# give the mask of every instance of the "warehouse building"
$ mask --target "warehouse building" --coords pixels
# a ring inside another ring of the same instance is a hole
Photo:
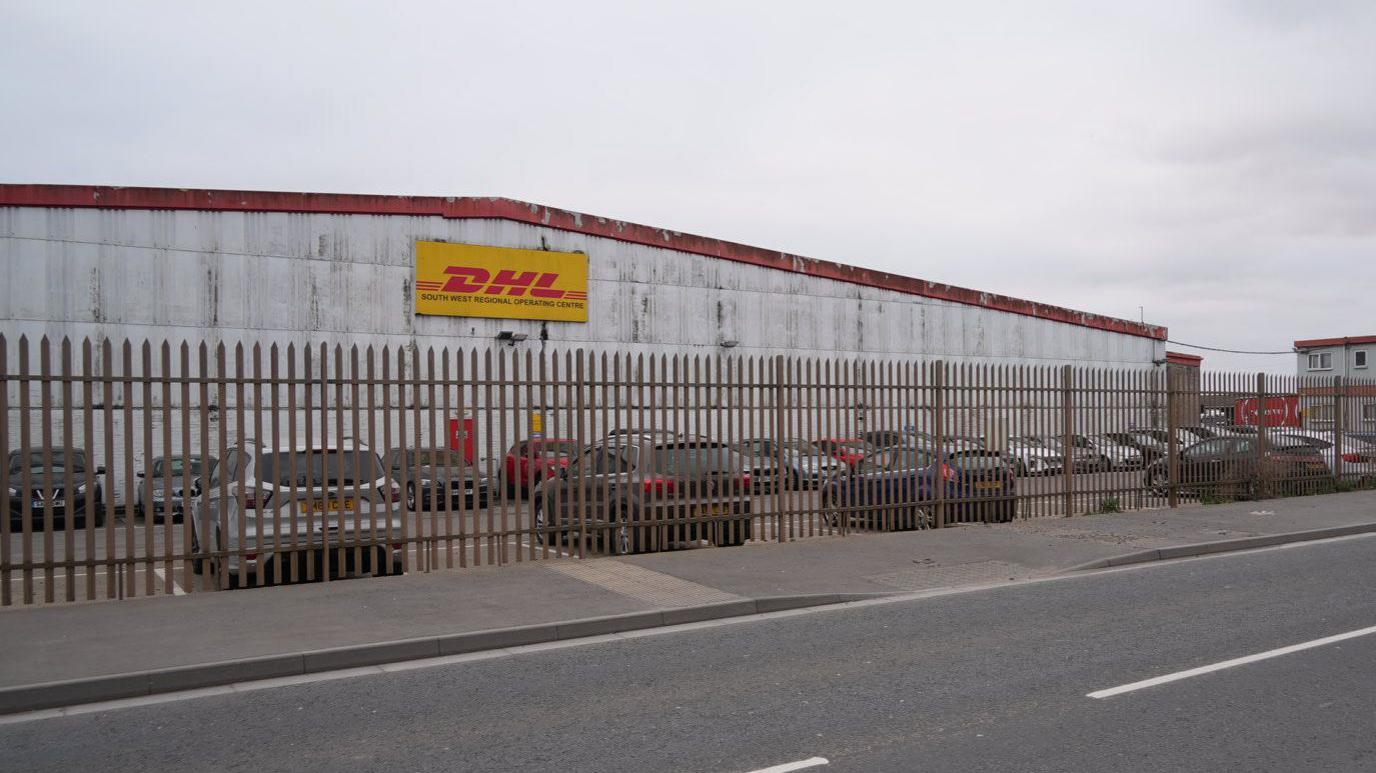
[[[0,259],[5,281],[0,296],[0,318],[5,336],[209,341],[213,343],[312,343],[465,348],[505,345],[538,351],[584,348],[596,352],[779,354],[893,360],[934,360],[1147,369],[1165,362],[1166,329],[934,282],[501,198],[457,198],[0,184]]]

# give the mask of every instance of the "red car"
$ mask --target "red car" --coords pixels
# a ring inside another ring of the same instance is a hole
[[[508,492],[514,495],[518,487],[523,492],[528,492],[534,485],[547,476],[557,476],[579,452],[576,441],[565,439],[533,439],[517,442],[506,454],[501,472],[502,478]]]
[[[861,439],[849,438],[838,439],[834,438],[819,440],[816,445],[826,454],[852,467],[862,461],[876,450],[873,446]]]

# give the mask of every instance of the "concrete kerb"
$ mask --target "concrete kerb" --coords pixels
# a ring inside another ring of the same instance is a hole
[[[1227,552],[1255,549],[1299,542],[1327,539],[1367,533],[1376,533],[1376,523],[1364,523],[1344,526],[1189,544],[1141,551],[1096,560],[1068,568],[1064,572],[1074,572]]]
[[[4,688],[0,688],[0,715],[123,699],[253,681],[485,651],[711,620],[873,599],[894,595],[886,593],[864,594],[816,594],[771,597],[517,627],[461,633],[309,651]]]

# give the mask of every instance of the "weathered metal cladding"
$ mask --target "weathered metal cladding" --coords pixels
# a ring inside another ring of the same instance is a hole
[[[714,354],[725,340],[737,342],[737,353],[1051,364],[1148,367],[1165,356],[1162,340],[587,234],[502,219],[454,219],[437,216],[29,207],[0,207],[0,263],[7,281],[0,293],[0,317],[6,334],[101,339],[185,338],[216,342],[447,346],[486,346],[504,329],[529,336],[519,347]],[[413,253],[418,239],[588,253],[590,314],[588,323],[414,316]]]

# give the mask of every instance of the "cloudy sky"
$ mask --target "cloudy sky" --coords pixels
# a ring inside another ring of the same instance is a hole
[[[506,196],[937,280],[1168,326],[1174,340],[1231,349],[1285,350],[1294,339],[1376,332],[1376,3],[1310,0],[990,3],[693,2],[666,9],[647,2],[92,3],[6,0],[0,7],[0,181],[422,194]],[[1206,362],[1220,367],[1293,371],[1291,357],[1207,354]]]

